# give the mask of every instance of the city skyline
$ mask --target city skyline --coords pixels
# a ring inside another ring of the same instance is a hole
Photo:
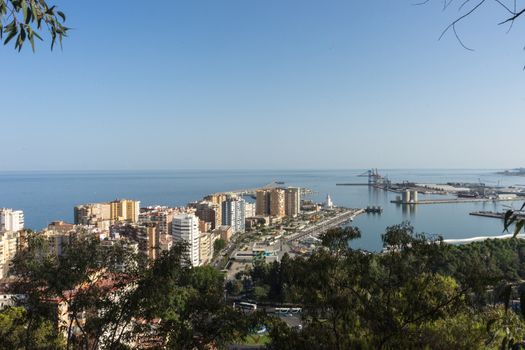
[[[242,2],[165,2],[148,25],[136,24],[143,7],[106,3],[103,11],[86,11],[85,4],[57,1],[57,5],[69,15],[66,24],[73,27],[61,50],[50,52],[45,43],[38,45],[36,55],[27,47],[20,53],[5,48],[2,56],[4,84],[3,98],[14,103],[5,104],[1,114],[4,131],[0,146],[7,150],[0,171],[42,170],[271,169],[442,168],[514,168],[525,164],[517,151],[521,141],[511,133],[525,126],[521,113],[525,100],[520,93],[525,76],[521,69],[525,63],[520,35],[521,22],[506,36],[506,28],[496,26],[500,15],[488,7],[458,27],[463,40],[477,51],[465,51],[450,32],[440,41],[436,40],[457,12],[441,10],[439,3],[413,7],[409,1],[380,1],[366,3],[295,1]]]

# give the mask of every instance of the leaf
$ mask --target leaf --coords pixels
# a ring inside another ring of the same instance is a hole
[[[18,33],[18,31],[17,27],[14,27],[9,33],[9,34],[6,39],[5,38],[4,45],[5,45],[11,41]]]
[[[32,0],[31,3],[31,7],[32,15],[34,19],[35,20],[39,18],[38,15],[38,7],[34,0]]]
[[[61,17],[63,22],[67,21],[66,20],[66,17],[64,13],[60,11],[57,11],[57,14]]]
[[[51,50],[53,50],[56,39],[56,35],[53,31],[52,35]]]
[[[37,37],[39,40],[43,41],[43,38],[37,33],[39,32],[33,31],[32,30],[33,35]]]
[[[500,349],[503,350],[505,350],[507,348],[508,340],[506,335],[502,341]]]
[[[517,221],[513,236],[515,238],[519,233],[523,227],[525,223],[525,220],[521,219],[522,220]]]
[[[26,0],[22,0],[21,2],[21,6],[24,20],[25,23],[28,23],[28,11],[27,4]]]
[[[508,229],[512,223],[513,222],[512,217],[513,219],[513,210],[507,210],[507,211],[504,218],[504,231],[508,231]]]
[[[35,52],[34,35],[34,33],[31,27],[28,26],[28,36],[32,49],[33,53]]]
[[[53,12],[56,6],[54,4],[53,6],[49,8],[46,10],[46,14],[50,15],[54,15],[54,12]]]

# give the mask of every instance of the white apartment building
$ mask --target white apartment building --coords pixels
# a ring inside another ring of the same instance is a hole
[[[6,231],[0,234],[0,279],[7,277],[11,262],[15,255],[17,251],[18,244],[20,233],[11,231]]]
[[[22,210],[16,210],[4,208],[0,208],[0,232],[10,231],[17,232],[24,229],[24,215]]]
[[[234,233],[245,232],[245,205],[246,203],[244,199],[240,198],[229,198],[222,203],[222,224],[224,225],[231,226]]]
[[[183,214],[181,215],[177,215],[173,217],[172,226],[172,232],[173,242],[186,242],[188,245],[188,257],[192,266],[200,266],[200,241],[199,222],[199,218],[193,214]]]

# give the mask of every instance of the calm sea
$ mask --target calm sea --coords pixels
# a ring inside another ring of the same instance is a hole
[[[351,207],[364,207],[377,204],[385,209],[382,215],[363,215],[357,218],[353,224],[361,229],[363,238],[352,245],[363,249],[376,250],[381,248],[380,236],[387,226],[409,221],[414,225],[416,231],[442,235],[446,238],[465,238],[475,236],[499,235],[502,231],[501,220],[469,216],[469,212],[481,210],[505,210],[509,206],[519,207],[521,203],[517,202],[419,205],[412,210],[390,203],[396,194],[361,186],[335,186],[341,182],[367,182],[366,178],[357,176],[366,170],[295,171],[129,171],[107,172],[0,172],[0,206],[25,210],[26,227],[38,230],[55,220],[73,221],[73,206],[79,204],[125,198],[141,200],[142,206],[157,205],[180,206],[201,198],[209,193],[248,188],[260,187],[273,181],[284,181],[286,186],[308,187],[316,192],[310,199],[323,202],[328,193],[336,205]],[[379,171],[395,182],[405,180],[422,183],[469,182],[483,182],[489,185],[525,185],[525,178],[496,175],[497,170],[386,170]]]

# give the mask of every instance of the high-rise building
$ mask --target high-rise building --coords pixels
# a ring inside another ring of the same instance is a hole
[[[107,203],[96,203],[79,205],[74,208],[74,216],[75,224],[82,225],[93,225],[106,230],[110,225],[116,221],[134,223],[138,222],[140,207],[140,201],[128,200],[124,199],[122,200],[117,200]]]
[[[44,230],[40,233],[40,237],[41,237],[47,240],[48,244],[48,252],[55,255],[59,255],[59,256],[63,254],[64,247],[69,244],[71,239],[74,234],[73,232],[67,232],[59,231],[49,228]]]
[[[212,194],[203,198],[205,199],[203,200],[213,203],[217,205],[216,211],[217,209],[216,216],[217,218],[215,227],[220,226],[222,223],[222,203],[226,200],[228,196],[226,194],[222,193],[215,193],[217,194]]]
[[[285,216],[285,192],[284,190],[279,188],[275,188],[270,191],[270,215],[274,217],[280,218]]]
[[[199,221],[198,217],[192,214],[183,214],[174,216],[172,224],[172,234],[174,242],[185,242],[188,246],[188,250],[187,252],[189,261],[192,266],[199,266],[200,262],[200,234],[198,226],[199,225]]]
[[[299,188],[290,187],[285,190],[285,212],[286,216],[293,217],[297,216],[299,214],[300,210],[300,188]]]
[[[160,235],[155,224],[145,224],[137,227],[138,233],[137,237],[138,241],[138,248],[141,253],[145,255],[148,259],[153,260],[157,259],[159,255],[160,251]]]
[[[7,277],[10,266],[13,259],[17,251],[20,234],[19,232],[11,231],[6,231],[0,233],[0,279]]]
[[[256,214],[256,204],[254,203],[245,202],[245,216],[246,218],[250,217],[254,217]]]
[[[241,198],[231,197],[222,203],[222,224],[229,226],[232,228],[233,233],[245,232],[245,200]]]
[[[222,218],[220,215],[222,211],[219,208],[219,204],[208,201],[202,201],[195,205],[196,210],[195,215],[200,219],[211,224],[211,229],[214,229],[222,224]]]
[[[111,215],[110,219],[114,221],[123,221],[127,222],[134,223],[138,222],[138,219],[140,211],[140,201],[123,199],[121,200],[115,200],[111,202],[110,201]]]
[[[149,207],[142,209],[139,215],[139,223],[144,224],[154,224],[156,227],[159,235],[172,235],[172,222],[174,215],[175,215],[181,212],[176,208],[162,207]]]
[[[0,208],[0,232],[10,231],[13,232],[17,232],[24,229],[24,215],[22,210],[16,210],[4,208]]]
[[[260,189],[256,191],[256,215],[270,215],[270,190],[264,189]]]
[[[200,265],[204,265],[210,262],[213,256],[213,251],[212,236],[210,232],[204,232],[206,233],[201,233],[200,238],[200,245],[199,249],[200,257]]]
[[[74,223],[78,225],[92,225],[97,226],[101,228],[106,228],[110,226],[111,220],[111,205],[108,203],[93,203],[89,204],[79,205],[74,208]]]

